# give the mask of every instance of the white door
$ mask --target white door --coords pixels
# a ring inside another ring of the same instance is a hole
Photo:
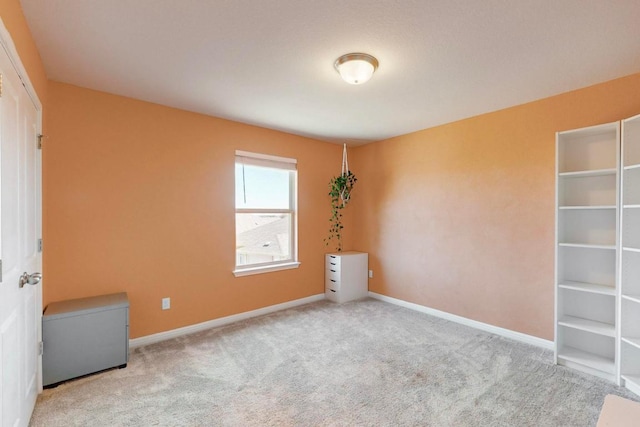
[[[37,243],[40,236],[40,156],[36,144],[39,121],[38,112],[21,81],[4,47],[0,45],[0,239],[0,259],[2,263],[0,287],[0,341],[1,427],[27,426],[39,391],[39,336],[41,332],[41,285],[24,284],[21,288],[20,280],[24,273],[31,274],[41,271],[41,258]],[[35,283],[35,274],[30,281]]]

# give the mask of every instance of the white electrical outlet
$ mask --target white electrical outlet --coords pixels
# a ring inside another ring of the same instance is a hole
[[[162,301],[162,310],[166,310],[170,309],[171,303],[171,302],[170,298],[163,298]]]
[[[373,278],[373,270],[368,270],[368,274],[369,278]]]

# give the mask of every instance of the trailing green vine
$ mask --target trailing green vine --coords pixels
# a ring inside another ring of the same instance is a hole
[[[329,235],[325,240],[327,246],[331,240],[335,240],[337,247],[337,251],[342,251],[342,229],[344,228],[342,222],[342,211],[346,206],[350,199],[352,191],[357,179],[351,171],[347,172],[332,178],[329,183],[331,202],[331,213]]]

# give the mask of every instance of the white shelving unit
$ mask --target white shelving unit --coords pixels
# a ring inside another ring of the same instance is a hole
[[[620,286],[620,317],[619,350],[620,355],[619,374],[623,385],[640,395],[640,115],[622,121],[622,149],[621,204],[622,208],[621,227]]]
[[[618,383],[619,350],[618,345],[618,294],[617,290],[619,251],[619,194],[620,132],[619,122],[571,131],[559,132],[556,136],[557,163],[556,196],[556,348],[555,355],[556,363],[577,369]],[[629,375],[640,374],[631,368]],[[640,204],[640,190],[636,204]],[[640,207],[638,221],[640,227]],[[640,234],[638,240],[640,249]]]
[[[640,395],[640,115],[618,122],[571,131],[556,133],[557,162],[556,215],[556,348],[555,355],[557,363],[614,381]]]

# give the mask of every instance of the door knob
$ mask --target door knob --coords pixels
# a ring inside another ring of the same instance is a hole
[[[37,273],[29,274],[25,272],[20,276],[19,283],[19,287],[22,288],[26,284],[32,285],[36,285],[40,282],[42,278],[42,274],[41,273]]]

